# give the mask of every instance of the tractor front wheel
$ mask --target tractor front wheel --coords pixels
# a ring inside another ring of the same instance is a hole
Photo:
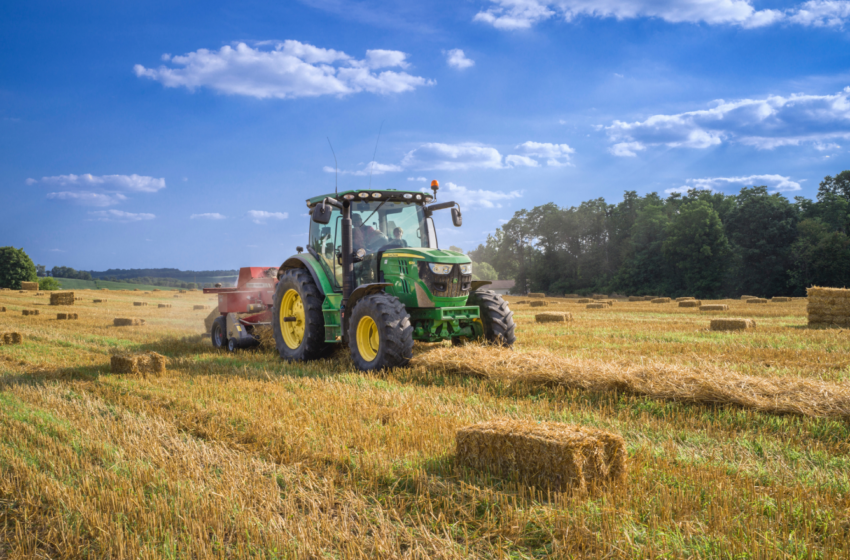
[[[310,273],[303,269],[289,269],[281,276],[275,295],[272,316],[273,333],[277,350],[282,358],[291,361],[306,361],[325,357],[332,347],[325,343],[324,324],[322,309],[323,298]]]
[[[365,296],[357,301],[351,314],[348,338],[352,360],[359,369],[365,371],[406,366],[412,357],[413,341],[413,329],[410,322],[410,318],[404,306],[397,298],[385,293],[378,293]]]
[[[505,346],[512,346],[516,339],[513,315],[506,301],[498,294],[491,290],[478,290],[470,294],[466,305],[478,306],[484,333],[484,338],[488,343]]]

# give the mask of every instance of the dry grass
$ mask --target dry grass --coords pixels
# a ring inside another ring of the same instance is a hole
[[[763,298],[750,298],[746,300],[747,305],[748,304],[764,304],[768,303],[768,300]]]
[[[757,319],[760,328],[746,334],[708,331],[705,318],[689,309],[633,301],[599,314],[568,299],[546,298],[566,306],[576,320],[570,323],[536,323],[534,307],[514,305],[519,338],[515,350],[417,344],[411,368],[376,374],[355,372],[344,348],[321,362],[287,365],[272,351],[214,352],[194,304],[215,304],[215,298],[194,292],[174,301],[168,292],[150,294],[150,307],[132,307],[133,293],[111,292],[108,303],[91,304],[92,291],[78,304],[79,321],[57,321],[51,316],[21,317],[20,310],[38,307],[33,293],[0,292],[0,330],[22,333],[23,343],[0,347],[0,558],[651,558],[838,558],[850,556],[850,425],[834,413],[844,402],[850,371],[847,330],[807,328],[805,301],[756,306],[725,300],[730,315]],[[456,458],[456,432],[466,426],[505,418],[528,423],[564,423],[621,434],[630,464],[624,480],[602,493],[546,492],[506,477],[462,469]],[[111,354],[149,352],[168,356],[168,375],[110,375]],[[593,383],[625,373],[651,394],[614,385],[587,388],[563,382]],[[146,328],[113,328],[111,319],[130,314],[147,321]],[[778,399],[779,410],[757,408],[770,399]],[[825,411],[823,392],[838,390]],[[174,308],[160,310],[155,303],[168,301]]]

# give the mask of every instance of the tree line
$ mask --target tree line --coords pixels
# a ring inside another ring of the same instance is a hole
[[[735,297],[745,294],[765,297],[782,296],[803,296],[808,285],[843,287],[850,284],[850,170],[822,180],[815,201],[796,196],[793,203],[779,193],[770,194],[765,186],[744,187],[736,196],[705,190],[690,190],[687,194],[674,193],[664,199],[655,192],[640,197],[635,191],[626,191],[621,202],[609,205],[602,197],[566,209],[551,203],[514,213],[513,218],[488,237],[487,242],[469,253],[473,261],[491,264],[501,279],[515,279],[517,294],[530,291],[554,294],[604,292],[619,292],[632,295],[694,296],[702,298]]]

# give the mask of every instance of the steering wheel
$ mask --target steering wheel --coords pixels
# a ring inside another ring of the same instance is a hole
[[[405,246],[398,240],[394,240],[394,241],[384,245],[377,250],[376,252],[381,252],[385,251],[389,249],[397,248],[401,248]]]

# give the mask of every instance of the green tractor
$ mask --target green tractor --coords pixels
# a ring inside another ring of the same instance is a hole
[[[353,190],[307,199],[311,220],[308,247],[285,261],[279,269],[272,313],[272,323],[276,346],[282,358],[292,361],[306,361],[327,356],[336,343],[348,344],[354,362],[361,371],[405,366],[412,359],[413,341],[435,342],[450,339],[454,345],[476,340],[508,346],[515,342],[515,326],[511,310],[500,295],[482,288],[491,282],[472,280],[472,263],[465,254],[439,249],[432,213],[450,207],[454,226],[462,226],[460,207],[455,202],[434,203],[439,185],[433,181],[433,194],[392,190]]]

